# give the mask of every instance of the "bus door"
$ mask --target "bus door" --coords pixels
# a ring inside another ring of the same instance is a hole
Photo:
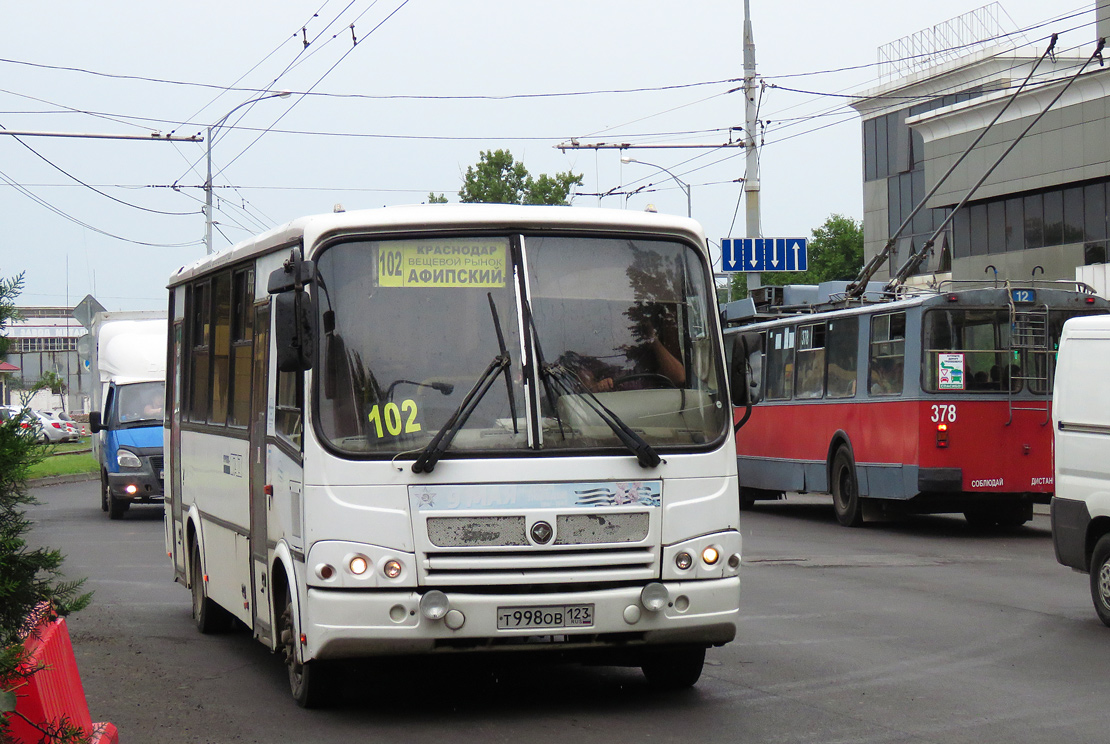
[[[248,454],[249,458],[250,534],[254,617],[253,628],[255,636],[267,641],[271,640],[271,621],[268,597],[268,537],[266,479],[266,452],[270,307],[268,302],[256,306],[254,316],[251,411]]]
[[[170,426],[170,447],[166,453],[170,459],[170,477],[169,488],[165,489],[165,499],[169,506],[170,518],[166,527],[168,544],[165,549],[173,552],[173,572],[181,581],[185,581],[185,538],[181,512],[181,376],[178,366],[181,362],[181,343],[185,325],[180,319],[171,317],[173,328],[173,347],[169,350],[173,356],[165,372],[171,377],[168,383],[173,396],[173,407],[169,412],[168,422]]]

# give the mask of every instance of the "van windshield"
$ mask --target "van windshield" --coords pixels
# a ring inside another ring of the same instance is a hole
[[[116,392],[116,418],[120,425],[162,425],[164,418],[163,414],[165,391],[165,383],[161,381],[136,383],[118,386]]]

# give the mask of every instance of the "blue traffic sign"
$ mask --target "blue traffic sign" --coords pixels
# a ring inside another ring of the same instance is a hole
[[[806,271],[808,267],[807,238],[757,238],[729,239],[722,239],[722,270],[726,272],[783,272]]]

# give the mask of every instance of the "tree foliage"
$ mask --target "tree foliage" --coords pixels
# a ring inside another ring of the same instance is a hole
[[[23,649],[23,638],[31,621],[44,611],[49,616],[68,614],[87,605],[91,595],[79,593],[84,580],[67,581],[61,573],[62,554],[54,549],[30,546],[25,538],[33,525],[24,512],[27,506],[37,503],[27,489],[28,468],[42,457],[42,450],[28,430],[21,428],[22,415],[0,422],[0,739],[3,735],[14,701],[12,691],[23,684],[26,677],[39,671],[28,667]],[[22,287],[22,274],[11,280],[0,280],[0,332],[10,319],[19,317],[14,302]],[[34,722],[52,741],[81,739],[80,732],[65,721]]]
[[[573,187],[582,184],[582,176],[568,171],[550,176],[543,174],[535,178],[530,175],[523,163],[515,161],[509,150],[499,150],[481,152],[478,163],[467,168],[463,185],[458,194],[461,202],[540,205],[569,205]]]
[[[783,286],[790,284],[817,284],[827,281],[850,281],[856,278],[864,262],[864,242],[862,222],[840,214],[832,214],[819,226],[813,230],[808,242],[808,269],[804,272],[767,272],[760,274],[763,285]],[[741,273],[733,276],[732,294],[733,298],[747,297],[746,274]]]

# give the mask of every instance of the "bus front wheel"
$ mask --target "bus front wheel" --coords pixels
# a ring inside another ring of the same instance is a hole
[[[298,706],[309,709],[323,707],[330,701],[330,675],[323,661],[303,661],[299,646],[299,633],[291,593],[291,589],[287,587],[285,597],[285,607],[280,619],[279,636],[287,670],[291,693]]]
[[[857,527],[863,525],[863,512],[854,462],[848,448],[843,446],[838,449],[833,461],[832,470],[832,493],[835,513],[840,524],[849,527]]]
[[[1105,625],[1110,626],[1110,535],[1105,535],[1097,541],[1092,554],[1090,573],[1090,587],[1095,610],[1101,620]]]
[[[650,686],[658,690],[677,690],[689,688],[696,684],[701,675],[704,664],[706,649],[701,646],[693,646],[651,651],[647,652],[641,664],[642,671]]]

